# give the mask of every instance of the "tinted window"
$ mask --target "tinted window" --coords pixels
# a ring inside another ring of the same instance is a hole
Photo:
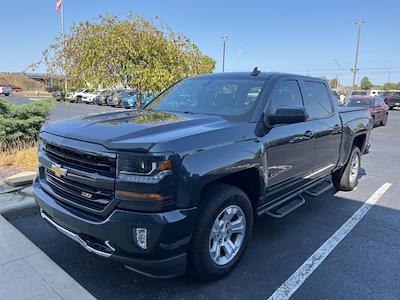
[[[191,113],[212,114],[224,116],[240,116],[250,114],[255,105],[256,100],[261,90],[265,83],[265,80],[259,79],[247,79],[201,78],[193,78],[181,81],[163,93],[152,101],[147,108],[158,110],[176,112]]]
[[[305,81],[304,84],[305,93],[304,94],[304,101],[306,109],[311,119],[316,119],[330,116],[332,113],[332,107],[331,100],[326,87],[323,83],[317,82]]]
[[[271,97],[271,101],[269,109],[273,114],[279,106],[295,106],[299,107],[303,106],[302,98],[299,87],[297,81],[293,80],[283,81],[277,84],[272,92]]]

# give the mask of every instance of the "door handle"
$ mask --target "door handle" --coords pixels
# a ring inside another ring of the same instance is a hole
[[[307,138],[312,138],[314,134],[314,132],[312,131],[308,130],[302,135]]]
[[[341,126],[338,124],[337,124],[333,127],[333,131],[335,132],[339,132],[341,130]]]

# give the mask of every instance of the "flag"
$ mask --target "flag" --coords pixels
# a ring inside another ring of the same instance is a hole
[[[56,9],[59,13],[61,11],[62,7],[62,0],[56,0]]]

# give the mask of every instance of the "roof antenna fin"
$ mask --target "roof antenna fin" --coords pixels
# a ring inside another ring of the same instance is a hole
[[[261,72],[260,70],[259,72],[257,65],[253,70],[251,74],[252,76],[256,76],[260,74]]]

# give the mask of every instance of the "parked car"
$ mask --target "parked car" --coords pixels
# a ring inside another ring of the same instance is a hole
[[[76,92],[72,95],[72,102],[74,102],[81,103],[82,101],[83,96],[87,94],[88,92],[89,94],[89,89],[83,89],[81,90],[80,90]]]
[[[384,126],[387,124],[388,118],[388,112],[389,108],[388,106],[381,97],[361,96],[353,96],[346,104],[347,107],[360,107],[367,108],[370,113],[371,117],[371,123],[374,127],[377,124]]]
[[[59,91],[54,91],[52,94],[52,96],[56,99],[54,100],[61,102],[59,101],[64,101],[65,99],[65,95],[64,91],[57,90]]]
[[[109,91],[103,90],[105,91],[102,91],[94,98],[93,103],[97,105],[102,105],[106,104],[106,100],[108,96],[109,96],[111,92]]]
[[[11,86],[7,85],[0,85],[0,94],[2,94],[6,96],[10,96],[8,95],[12,94],[12,90]]]
[[[385,103],[389,106],[389,109],[393,109],[397,107],[400,107],[400,92],[385,92],[380,94],[380,96],[384,99]]]
[[[34,193],[42,217],[60,231],[94,254],[121,262],[130,269],[142,274],[164,278],[183,274],[187,271],[201,280],[215,280],[228,274],[239,261],[250,241],[255,217],[264,214],[277,218],[283,217],[306,202],[304,196],[316,197],[333,186],[340,190],[352,190],[357,186],[362,154],[368,153],[370,132],[369,113],[365,108],[338,107],[326,81],[316,78],[271,72],[265,73],[256,70],[251,73],[235,73],[207,74],[183,80],[159,95],[142,110],[119,111],[60,122],[47,123],[41,131],[39,141],[39,171],[34,183]]]
[[[369,95],[372,96],[378,96],[379,94],[379,93],[383,92],[383,90],[373,89],[371,89]]]
[[[134,108],[135,104],[137,100],[137,97],[136,92],[135,94],[130,96],[126,97],[123,98],[121,104],[122,102],[122,107],[127,108]],[[152,96],[151,95],[149,92],[144,92],[143,91],[142,96],[140,107],[142,107],[147,103],[146,99],[147,99]]]
[[[82,97],[82,102],[88,104],[94,104],[94,99],[99,95],[101,91],[89,91],[85,93],[84,93]]]
[[[135,95],[135,91],[131,90],[125,90],[123,91],[122,91],[113,95],[113,97],[108,97],[107,100],[107,105],[112,106],[121,106],[122,100],[124,98],[131,97]]]

